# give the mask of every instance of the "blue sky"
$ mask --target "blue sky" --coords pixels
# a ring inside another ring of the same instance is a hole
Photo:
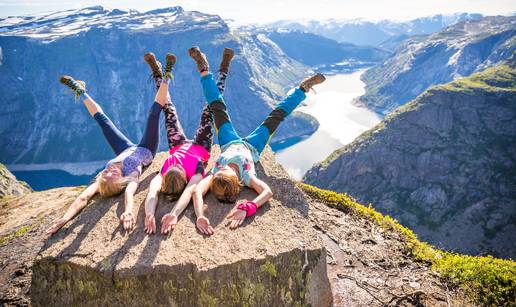
[[[35,0],[0,0],[0,16],[32,14],[39,12],[81,8],[85,6],[102,5],[110,8],[133,9],[144,11],[156,8],[179,5],[188,10],[195,10],[220,15],[224,18],[233,19],[240,23],[268,22],[281,19],[325,19],[332,18],[343,19],[362,18],[375,20],[384,19],[404,20],[441,13],[448,14],[459,12],[469,12],[482,13],[488,15],[507,15],[516,12],[516,0],[434,0],[430,1],[416,0],[309,0],[279,0],[275,1],[265,0],[187,0],[173,1],[151,0],[131,0],[127,1],[113,0],[96,1],[86,0],[55,0],[51,1]]]

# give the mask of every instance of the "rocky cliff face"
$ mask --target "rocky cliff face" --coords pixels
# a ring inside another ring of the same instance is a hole
[[[222,49],[227,46],[235,49],[237,55],[232,65],[225,96],[238,131],[245,135],[257,126],[285,93],[285,88],[303,78],[307,73],[307,68],[289,58],[266,37],[233,33],[219,16],[185,11],[178,7],[140,13],[135,11],[108,10],[101,7],[93,7],[75,11],[59,12],[42,16],[10,17],[0,19],[0,98],[5,109],[0,116],[0,134],[4,136],[0,141],[0,154],[3,162],[11,164],[20,163],[77,162],[108,159],[113,156],[99,129],[81,104],[74,103],[74,98],[58,81],[59,75],[68,74],[86,81],[91,95],[101,104],[108,115],[135,142],[141,137],[146,114],[154,97],[154,89],[148,78],[149,70],[142,58],[145,52],[152,51],[162,59],[166,52],[175,52],[178,57],[172,94],[184,128],[189,136],[193,136],[204,102],[194,63],[187,55],[187,48],[197,44],[206,52],[214,70],[218,67]],[[278,131],[279,139],[313,132],[318,124],[310,117],[293,114]],[[162,137],[161,149],[165,149],[165,142]]]
[[[446,302],[465,305],[463,292],[441,280],[427,262],[419,262],[410,254],[405,235],[398,232],[389,231],[353,211],[328,207],[324,200],[303,192],[274,161],[273,153],[267,148],[261,158],[261,164],[257,169],[260,177],[268,182],[274,193],[274,199],[260,209],[256,216],[244,223],[242,227],[232,231],[225,225],[224,217],[233,207],[219,203],[211,196],[206,197],[208,215],[217,232],[211,237],[204,237],[195,230],[193,206],[188,207],[171,236],[147,235],[143,232],[143,202],[150,180],[166,155],[161,152],[143,176],[143,181],[136,195],[137,228],[127,234],[120,229],[118,217],[123,207],[123,196],[103,200],[97,197],[73,220],[48,241],[41,234],[53,218],[61,214],[83,188],[62,188],[32,193],[21,198],[0,202],[0,303],[7,306],[48,305],[100,305],[105,306],[136,305],[209,306],[293,306],[297,305],[326,306],[357,305],[383,306],[387,304],[446,306]],[[172,209],[173,203],[160,196],[157,217]],[[246,189],[240,196],[247,199],[255,194]],[[218,154],[216,146],[212,155]]]
[[[356,101],[379,113],[388,114],[399,106],[413,99],[432,85],[446,83],[458,78],[467,76],[496,64],[508,58],[516,48],[516,17],[487,17],[477,20],[462,22],[444,29],[429,36],[418,36],[407,39],[399,45],[394,54],[378,65],[364,73],[362,78],[366,84],[366,93]]]
[[[261,33],[265,35],[280,47],[289,57],[306,65],[319,67],[328,65],[332,65],[343,62],[352,68],[357,67],[374,65],[387,57],[390,53],[378,48],[366,46],[359,46],[349,43],[339,42],[313,33],[295,30],[277,30],[266,28],[247,27],[247,31],[254,33]]]
[[[362,135],[351,144],[335,152],[325,161],[311,169],[304,178],[306,182],[317,186],[348,193],[365,203],[372,203],[376,209],[397,219],[414,230],[422,239],[447,249],[473,254],[486,253],[515,259],[516,249],[513,239],[516,228],[516,175],[516,142],[516,70],[513,56],[509,64],[496,67],[446,85],[434,87],[399,109],[374,128]]]
[[[18,181],[14,175],[2,164],[0,162],[0,199],[11,196],[17,197],[31,192],[32,190],[28,184],[22,181]]]

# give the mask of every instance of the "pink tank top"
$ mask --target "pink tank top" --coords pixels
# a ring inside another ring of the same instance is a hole
[[[190,143],[184,143],[184,144],[176,146],[170,149],[168,158],[165,161],[160,174],[164,175],[170,166],[181,165],[185,169],[187,181],[189,181],[195,174],[197,165],[200,160],[204,164],[210,159],[210,154],[204,147]],[[202,175],[204,176],[204,171]]]

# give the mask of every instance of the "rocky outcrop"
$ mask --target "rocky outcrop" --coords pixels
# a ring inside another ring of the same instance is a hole
[[[17,197],[31,192],[32,190],[28,184],[22,181],[18,181],[14,175],[2,164],[0,162],[0,199],[11,196]]]
[[[366,93],[355,102],[364,105],[378,113],[387,114],[421,94],[428,88],[433,85],[446,83],[458,78],[465,77],[501,62],[511,56],[516,47],[516,17],[509,17],[497,16],[462,22],[444,29],[429,36],[417,36],[409,38],[399,45],[395,53],[380,64],[367,71],[361,76],[366,85]]]
[[[136,196],[137,228],[125,234],[118,225],[118,217],[123,206],[121,197],[105,200],[95,198],[81,214],[51,239],[45,240],[42,233],[53,218],[60,215],[80,192],[83,187],[54,189],[35,193],[0,203],[0,303],[6,306],[49,305],[90,305],[115,306],[125,305],[220,306],[287,306],[298,305],[329,306],[332,299],[335,306],[358,305],[383,306],[390,302],[394,304],[444,306],[448,303],[465,305],[463,292],[442,280],[426,262],[419,262],[408,252],[406,238],[400,233],[384,229],[366,217],[349,210],[328,207],[325,200],[301,191],[274,160],[269,148],[262,154],[259,175],[271,185],[275,199],[260,209],[259,213],[237,230],[230,231],[222,219],[231,208],[207,197],[208,215],[217,232],[211,237],[204,237],[195,231],[193,208],[188,208],[170,237],[143,234],[143,200],[150,178],[157,171],[164,154],[159,154],[153,165],[144,173],[142,185]],[[159,198],[158,218],[174,204],[164,198]],[[246,189],[241,197],[249,197],[253,194]]]
[[[205,103],[194,63],[187,55],[187,49],[193,45],[200,45],[207,55],[216,71],[223,47],[232,47],[236,53],[227,82],[225,97],[237,130],[245,135],[253,130],[265,118],[272,108],[285,94],[285,89],[302,79],[309,72],[307,67],[289,58],[266,37],[234,34],[219,16],[186,11],[179,7],[168,8],[141,13],[136,11],[109,10],[102,7],[92,7],[82,9],[32,16],[0,18],[0,84],[9,85],[0,87],[0,99],[3,103],[3,111],[0,115],[0,134],[7,137],[0,138],[0,156],[5,164],[59,163],[107,160],[112,154],[95,122],[80,103],[74,103],[73,95],[58,82],[60,74],[68,74],[86,81],[90,93],[112,119],[131,140],[137,142],[142,135],[148,109],[154,98],[154,87],[149,78],[149,69],[142,59],[144,52],[153,51],[162,61],[166,52],[174,52],[178,57],[173,86],[171,90],[183,127],[189,136],[193,136],[199,121],[200,113]],[[283,124],[276,135],[278,139],[312,133],[317,128],[317,122],[312,118],[296,113]],[[161,150],[167,149],[164,136],[161,141]]]
[[[239,229],[230,231],[224,218],[234,206],[219,204],[213,196],[206,197],[207,209],[206,214],[215,228],[215,235],[206,238],[196,231],[194,213],[191,206],[180,219],[178,225],[170,236],[148,235],[143,232],[144,200],[150,180],[159,169],[165,154],[160,154],[142,176],[142,183],[135,197],[135,210],[138,226],[129,233],[123,232],[117,218],[123,209],[123,196],[105,200],[95,197],[80,215],[45,243],[32,266],[30,298],[33,305],[119,305],[129,300],[132,305],[217,306],[239,306],[247,304],[254,306],[306,305],[319,306],[329,306],[331,302],[331,293],[326,272],[326,252],[314,229],[308,221],[308,204],[302,193],[274,161],[272,153],[269,149],[262,157],[259,172],[262,178],[271,184],[275,197]],[[160,197],[157,215],[158,219],[172,208],[174,203]],[[257,195],[246,189],[240,196],[249,199]]]
[[[515,259],[516,247],[513,243],[513,237],[516,230],[516,196],[514,188],[516,184],[516,142],[516,70],[513,56],[508,65],[501,65],[442,86],[433,87],[413,101],[400,108],[373,129],[363,134],[351,144],[335,152],[325,161],[313,167],[304,178],[306,182],[317,186],[348,193],[364,203],[371,203],[378,210],[395,218],[412,229],[424,240],[446,249],[472,254],[490,254]]]

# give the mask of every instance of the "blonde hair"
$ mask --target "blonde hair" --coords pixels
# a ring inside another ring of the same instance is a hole
[[[164,175],[162,181],[161,192],[166,194],[170,194],[174,197],[179,197],[185,188],[187,183],[186,173],[183,168],[175,165],[174,166],[170,166]]]
[[[99,192],[102,197],[109,197],[114,196],[120,194],[132,179],[125,177],[121,177],[114,180],[104,178],[101,173],[97,176],[96,180],[98,183],[99,188]]]
[[[241,185],[236,174],[229,175],[225,173],[216,172],[214,175],[211,187],[211,192],[215,195],[217,199],[227,202],[235,202],[237,196],[241,189]]]

